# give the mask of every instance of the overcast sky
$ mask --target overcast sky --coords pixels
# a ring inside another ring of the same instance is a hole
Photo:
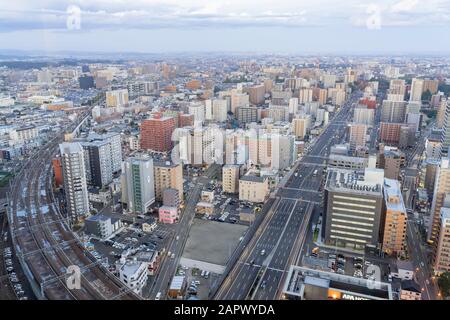
[[[71,1],[57,0],[0,0],[0,49],[42,50],[51,52],[65,50],[115,52],[231,51],[247,51],[305,53],[427,53],[450,53],[450,0],[379,0],[375,1],[355,0],[158,0],[75,0]]]

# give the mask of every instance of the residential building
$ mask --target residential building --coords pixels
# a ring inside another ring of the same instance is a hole
[[[142,156],[131,157],[125,160],[122,167],[122,202],[127,204],[127,208],[129,212],[142,214],[146,213],[151,205],[155,202],[154,169],[153,159],[147,156],[142,155]]]
[[[383,237],[383,251],[389,255],[399,255],[404,253],[406,242],[407,214],[400,187],[399,181],[387,178],[385,178],[383,189],[384,195],[385,217]]]
[[[85,165],[84,152],[81,144],[77,142],[69,143],[66,142],[59,145],[60,149],[61,161],[63,174],[64,188],[66,199],[66,206],[68,215],[72,222],[76,222],[83,218],[89,214],[89,206],[86,176],[85,174],[86,170]]]

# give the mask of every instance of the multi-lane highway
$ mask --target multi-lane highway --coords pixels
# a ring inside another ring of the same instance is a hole
[[[290,177],[284,186],[280,187],[276,194],[277,201],[275,201],[274,206],[268,213],[253,237],[221,285],[214,298],[230,300],[257,299],[267,300],[279,298],[282,284],[289,265],[297,261],[304,242],[314,205],[322,201],[319,193],[322,183],[322,172],[325,166],[330,147],[336,143],[340,143],[346,133],[347,122],[351,116],[351,106],[361,94],[355,92],[341,108],[317,140],[310,148],[305,155],[291,170]],[[317,170],[317,174],[313,173]]]

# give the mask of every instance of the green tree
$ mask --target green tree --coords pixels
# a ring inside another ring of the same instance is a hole
[[[421,99],[426,101],[430,101],[432,96],[431,92],[429,92],[431,91],[427,89],[427,91],[425,91],[422,95]]]
[[[450,272],[443,272],[438,279],[438,284],[441,291],[442,296],[445,297],[446,297],[450,296]]]

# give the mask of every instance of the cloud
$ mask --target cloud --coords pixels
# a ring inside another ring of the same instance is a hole
[[[115,29],[202,28],[274,27],[301,27],[318,26],[333,27],[337,25],[351,25],[359,27],[367,27],[367,21],[374,14],[366,11],[373,4],[380,9],[381,26],[437,25],[450,22],[450,0],[427,0],[424,6],[417,0],[382,0],[378,1],[354,0],[339,1],[335,0],[218,0],[136,0],[132,1],[118,0],[42,0],[38,1],[28,0],[19,0],[11,1],[1,0],[4,2],[0,11],[0,31],[43,29],[66,30],[68,17],[67,8],[72,5],[81,8],[80,21],[80,30]]]

